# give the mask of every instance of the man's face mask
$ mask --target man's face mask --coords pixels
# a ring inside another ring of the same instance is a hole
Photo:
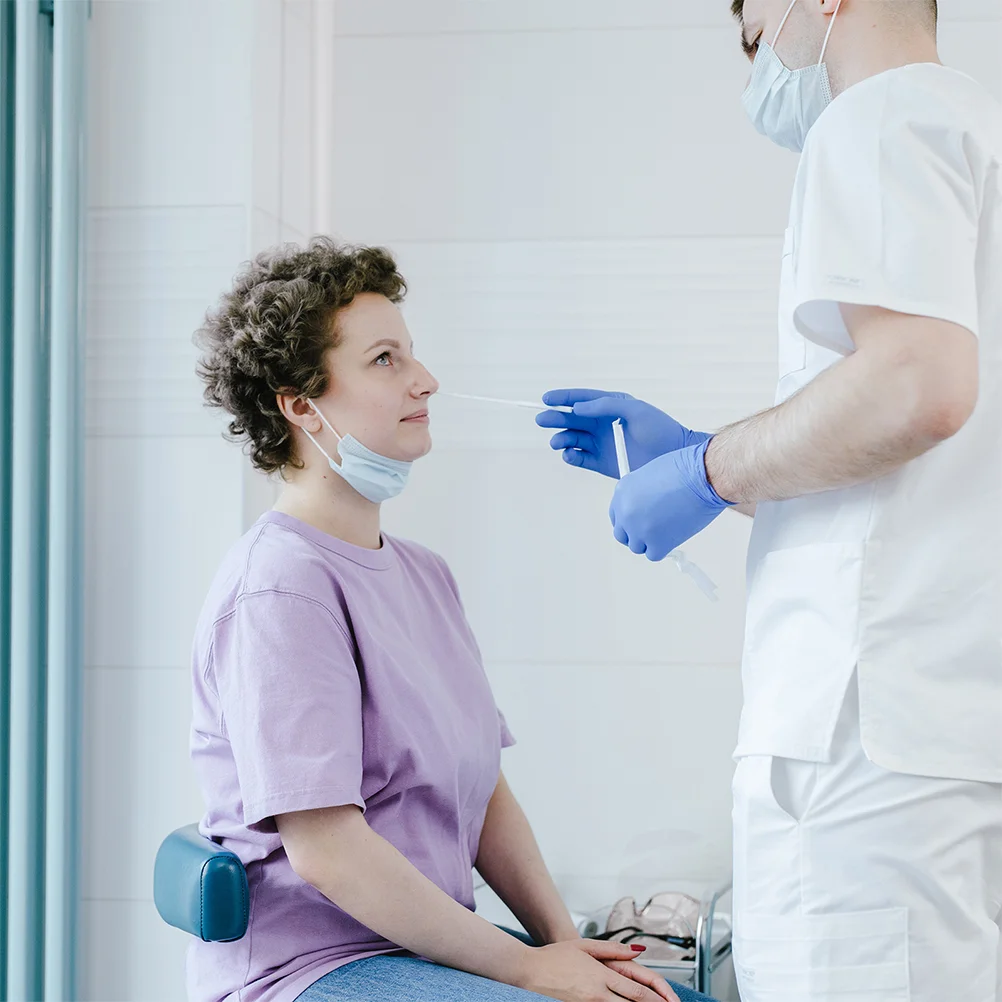
[[[776,53],[774,47],[797,1],[793,0],[779,26],[771,44],[760,43],[754,63],[750,82],[741,100],[750,119],[757,130],[777,144],[795,152],[802,152],[809,131],[832,99],[829,76],[824,59],[832,29],[841,6],[841,0],[831,19],[817,64],[795,70],[786,67]]]

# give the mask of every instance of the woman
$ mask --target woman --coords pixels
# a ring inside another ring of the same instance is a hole
[[[631,947],[580,940],[540,856],[528,824],[500,772],[500,749],[513,742],[496,707],[452,577],[442,558],[415,544],[380,533],[380,504],[404,489],[411,463],[430,451],[428,403],[438,384],[416,359],[399,309],[406,286],[389,254],[379,249],[343,247],[319,237],[304,250],[291,246],[257,257],[199,331],[206,400],[230,412],[230,437],[247,443],[253,465],[285,482],[279,500],[228,553],[207,597],[194,642],[193,758],[208,808],[200,830],[236,851],[247,867],[251,891],[249,932],[237,943],[192,944],[188,974],[191,1000],[257,1002],[340,1000],[498,1000],[677,999],[668,984],[631,960]],[[474,864],[540,945],[531,947],[474,914],[472,871]]]

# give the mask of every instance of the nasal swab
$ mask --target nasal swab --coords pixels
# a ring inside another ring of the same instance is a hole
[[[438,395],[458,399],[540,411],[549,410],[556,410],[567,413],[573,413],[573,408],[568,406],[553,406],[527,401],[512,400],[467,394],[439,391]]]
[[[701,591],[712,601],[718,601],[716,585],[703,570],[685,556],[684,552],[680,550],[675,550],[668,555],[673,561],[679,570],[690,577]],[[625,436],[621,420],[617,419],[612,422],[612,428],[620,480],[631,472],[625,440]]]

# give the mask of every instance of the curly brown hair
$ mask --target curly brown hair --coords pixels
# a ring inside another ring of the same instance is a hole
[[[205,384],[204,398],[210,406],[222,408],[232,416],[226,435],[230,440],[248,443],[250,460],[257,469],[270,474],[290,465],[301,467],[289,425],[277,405],[276,394],[283,393],[311,399],[324,395],[329,385],[324,355],[340,342],[335,315],[362,293],[377,293],[398,304],[408,288],[391,254],[384,248],[344,245],[324,236],[313,237],[306,248],[288,244],[260,253],[236,277],[233,285],[194,336],[203,353],[196,371]]]

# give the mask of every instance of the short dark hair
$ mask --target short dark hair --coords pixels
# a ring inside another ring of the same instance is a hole
[[[743,10],[745,0],[732,0],[731,9],[733,16],[739,20],[743,20]],[[925,0],[925,6],[932,17],[934,24],[938,22],[938,0]]]
[[[291,243],[261,253],[240,272],[215,309],[209,312],[195,339],[202,351],[197,371],[204,384],[204,398],[209,405],[223,409],[231,415],[226,437],[247,443],[252,464],[264,473],[278,472],[288,465],[300,466],[289,424],[277,405],[276,394],[286,393],[311,399],[324,395],[330,379],[325,363],[326,352],[339,344],[336,315],[359,295],[373,292],[399,304],[406,291],[406,284],[389,252],[381,248],[344,245],[324,236],[316,236],[304,248]]]

